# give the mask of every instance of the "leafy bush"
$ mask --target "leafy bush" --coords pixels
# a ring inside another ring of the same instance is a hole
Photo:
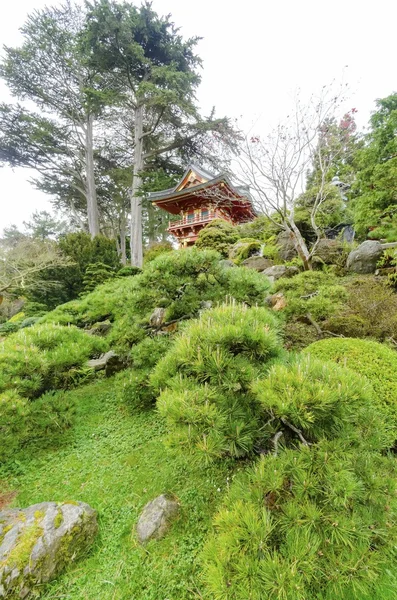
[[[100,285],[90,294],[78,301],[73,301],[57,308],[41,320],[45,323],[73,324],[80,327],[88,327],[95,323],[108,319],[114,324],[107,338],[110,344],[122,352],[127,353],[132,345],[141,341],[150,330],[149,321],[154,309],[160,307],[165,308],[165,322],[197,315],[203,301],[224,301],[228,296],[252,304],[264,304],[270,285],[268,279],[252,270],[244,268],[228,269],[220,264],[218,252],[193,248],[163,254],[148,263],[140,274],[130,278],[122,278]]]
[[[173,251],[173,247],[171,243],[167,242],[158,242],[160,243],[153,244],[146,249],[144,253],[144,264],[148,263],[160,255],[164,253]]]
[[[253,379],[267,370],[274,360],[281,358],[283,354],[278,336],[276,316],[264,308],[252,308],[231,304],[204,312],[199,319],[186,324],[183,331],[167,354],[157,365],[151,377],[151,383],[156,390],[161,391],[158,401],[159,411],[167,420],[172,432],[172,440],[183,447],[199,449],[208,458],[230,455],[236,457],[249,455],[262,439],[260,404],[250,390]]]
[[[20,395],[27,398],[35,398],[47,390],[72,386],[88,377],[92,371],[85,366],[86,360],[106,349],[106,343],[101,339],[87,334],[75,327],[66,327],[54,325],[36,325],[11,335],[0,345],[0,393],[9,390],[13,390]]]
[[[313,443],[322,439],[343,438],[346,447],[362,445],[365,440],[365,448],[381,449],[392,446],[394,439],[394,432],[388,433],[382,420],[382,411],[375,399],[373,391],[369,383],[351,371],[309,356],[300,356],[285,364],[276,364],[270,370],[266,378],[257,381],[253,386],[253,391],[261,405],[268,437],[283,434],[279,441],[283,446],[302,442]]]
[[[380,341],[397,337],[397,294],[390,289],[381,278],[373,276],[362,276],[347,280],[344,284],[347,294],[346,300],[336,314],[329,316],[324,323],[324,329],[348,337],[371,337]]]
[[[42,446],[52,442],[66,430],[72,424],[74,415],[74,404],[61,392],[44,394],[41,398],[33,402],[21,397],[14,391],[7,391],[0,394],[0,463],[12,456],[26,445],[37,441]]]
[[[125,266],[123,267],[117,271],[117,276],[120,277],[127,277],[136,275],[142,272],[142,271],[139,267],[131,266]]]
[[[87,265],[83,278],[83,290],[82,294],[88,293],[94,290],[97,286],[114,277],[115,273],[114,268],[101,262],[97,262],[92,264]]]
[[[215,518],[215,532],[207,542],[204,553],[204,577],[210,597],[219,600],[262,600],[266,598],[277,600],[316,600],[320,599],[361,600],[381,600],[394,597],[396,581],[394,576],[395,552],[397,531],[394,525],[397,515],[396,463],[394,459],[369,452],[348,452],[342,442],[324,441],[312,447],[302,447],[300,451],[289,449],[278,455],[261,458],[253,470],[233,485],[224,507]]]
[[[224,258],[228,257],[231,246],[238,240],[239,236],[235,227],[227,221],[220,219],[215,219],[207,225],[200,231],[195,245],[199,249],[210,249],[219,252]]]
[[[63,303],[78,297],[80,293],[84,292],[84,277],[89,266],[99,262],[114,270],[120,269],[120,260],[118,255],[115,241],[102,236],[97,236],[93,238],[85,232],[76,232],[60,237],[59,246],[61,252],[72,261],[69,266],[61,267],[47,270],[41,277],[50,284],[28,292],[27,297],[29,301],[45,304],[49,309]]]
[[[275,292],[282,291],[287,300],[287,304],[284,312],[288,317],[297,318],[305,317],[308,313],[317,321],[323,320],[332,314],[338,311],[341,305],[345,300],[347,295],[343,286],[337,284],[336,278],[332,274],[325,272],[307,271],[301,273],[290,279],[282,278],[275,282],[274,287]]]
[[[18,324],[13,322],[7,321],[7,322],[0,324],[0,335],[7,335],[14,332],[18,331],[19,327],[19,325]]]
[[[150,375],[157,363],[166,353],[171,343],[170,336],[166,335],[153,337],[147,337],[133,347],[130,354],[132,362],[132,368],[120,373],[116,378],[115,385],[116,391],[121,401],[130,407],[140,409],[149,407],[153,405],[156,399],[156,394],[150,383]]]
[[[346,367],[358,374],[367,378],[370,382],[375,391],[379,401],[390,405],[397,416],[397,352],[384,345],[373,341],[347,338],[334,338],[317,341],[304,350],[311,355],[321,359],[334,362]]]

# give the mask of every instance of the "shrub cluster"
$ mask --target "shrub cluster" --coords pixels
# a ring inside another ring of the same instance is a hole
[[[28,329],[24,329],[10,336],[0,344],[0,392],[11,390],[26,398],[36,398],[47,390],[61,388],[69,388],[87,377],[92,371],[84,365],[89,358],[100,353],[107,347],[104,340],[87,334],[75,327],[67,327],[45,324],[47,325],[36,325]]]
[[[261,307],[249,308],[231,303],[203,313],[200,319],[189,322],[168,353],[157,365],[151,378],[153,389],[161,391],[158,401],[159,412],[166,418],[172,430],[172,441],[185,447],[199,449],[209,458],[231,455],[236,457],[248,455],[260,444],[263,436],[260,404],[250,388],[254,378],[268,369],[272,362],[283,355],[279,337],[276,317],[266,309]]]
[[[69,327],[47,324],[24,329],[8,337],[0,346],[0,460],[4,460],[31,441],[49,442],[54,435],[61,434],[71,423],[73,415],[73,406],[63,393],[55,393],[50,391],[59,388],[64,389],[86,381],[94,372],[85,364],[88,359],[107,348],[104,340],[88,335],[75,327]]]
[[[222,219],[215,219],[200,231],[196,243],[196,247],[200,249],[211,249],[220,253],[224,258],[228,257],[231,246],[238,240],[239,236],[237,230],[233,225]]]
[[[219,600],[262,600],[266,598],[274,600],[381,600],[393,597],[396,583],[394,575],[397,507],[396,468],[395,460],[369,451],[355,452],[347,451],[343,443],[336,441],[323,441],[311,447],[304,446],[299,450],[288,449],[277,456],[268,456],[261,459],[247,476],[233,485],[225,506],[215,518],[215,530],[204,549],[204,578],[210,597]]]
[[[331,361],[348,368],[367,379],[371,384],[379,401],[389,406],[397,417],[397,352],[387,346],[374,341],[348,338],[333,338],[319,341],[308,346],[305,352],[322,360]]]

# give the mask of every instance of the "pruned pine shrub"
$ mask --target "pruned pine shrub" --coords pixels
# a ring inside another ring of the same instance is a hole
[[[397,534],[397,473],[395,460],[369,451],[355,452],[347,451],[343,441],[323,441],[313,446],[286,450],[277,455],[263,457],[243,479],[233,484],[224,506],[215,519],[215,530],[206,545],[203,558],[205,582],[209,600],[376,600],[393,599],[396,587],[395,569]]]
[[[59,439],[67,428],[73,423],[74,415],[74,404],[63,392],[48,392],[35,401],[31,401],[18,395],[16,391],[10,390],[0,394],[0,463],[10,458],[20,451],[28,444],[37,443],[42,447]]]
[[[370,382],[375,391],[376,396],[379,402],[388,405],[397,419],[397,352],[386,345],[374,341],[348,338],[333,338],[318,341],[308,347],[305,352],[320,359],[334,362],[342,366],[347,367]]]
[[[121,352],[128,353],[132,345],[142,341],[147,333],[150,318],[155,308],[161,307],[165,308],[165,322],[197,316],[203,301],[222,302],[229,296],[246,303],[264,305],[270,286],[267,278],[251,269],[226,269],[220,263],[220,256],[216,251],[191,249],[163,253],[144,267],[142,274],[127,278],[121,278],[97,287],[94,291],[78,301],[73,301],[57,308],[41,320],[46,323],[73,324],[79,327],[88,327],[95,323],[108,319],[114,324],[107,337],[111,346]]]
[[[156,398],[156,394],[150,382],[150,376],[157,363],[167,352],[171,344],[171,338],[168,334],[154,337],[146,337],[139,343],[132,347],[130,354],[131,363],[132,368],[122,372],[117,375],[115,381],[115,389],[121,401],[129,407],[133,409],[143,409],[151,407],[155,402]]]
[[[324,439],[343,439],[346,446],[357,447],[364,445],[367,449],[380,450],[391,447],[395,438],[395,428],[386,424],[386,417],[369,382],[348,369],[319,359],[312,356],[299,356],[287,363],[273,365],[266,377],[258,380],[253,385],[253,391],[260,403],[265,418],[264,425],[269,434],[269,441],[274,440],[276,435],[281,446],[289,445],[311,444]]]
[[[346,291],[343,286],[339,285],[335,276],[327,272],[309,271],[305,271],[290,279],[282,278],[275,282],[274,287],[275,292],[282,292],[286,298],[287,302],[284,312],[288,317],[293,319],[305,317],[308,313],[317,321],[321,321],[338,311],[346,299],[347,295]]]
[[[231,247],[238,239],[240,237],[237,228],[227,221],[220,219],[215,219],[200,231],[196,243],[196,247],[199,249],[208,249],[217,251],[225,258],[227,258]]]
[[[231,303],[203,313],[199,319],[189,322],[167,354],[157,365],[151,377],[151,385],[159,392],[158,409],[166,419],[172,432],[170,440],[183,448],[199,450],[209,459],[226,455],[237,457],[249,455],[260,444],[263,436],[260,403],[251,391],[251,383],[260,373],[264,373],[275,360],[282,358],[283,354],[278,333],[278,326],[276,316],[263,307],[248,307]]]
[[[89,358],[99,354],[107,348],[106,342],[100,338],[91,336],[75,327],[66,327],[47,324],[45,325],[35,325],[11,335],[0,344],[0,393],[9,390],[13,390],[22,397],[29,398],[35,398],[47,390],[71,387],[87,378],[93,372],[84,365]]]

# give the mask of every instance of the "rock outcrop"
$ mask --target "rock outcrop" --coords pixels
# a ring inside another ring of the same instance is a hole
[[[171,520],[179,511],[179,505],[175,500],[168,498],[163,494],[146,504],[138,521],[137,526],[137,535],[139,543],[144,543],[152,539],[159,539],[164,536],[170,525]]]
[[[378,241],[367,240],[350,253],[348,257],[346,266],[349,271],[360,274],[374,273],[376,269],[377,263],[382,255],[385,247]]]
[[[300,272],[297,267],[292,266],[278,265],[274,265],[264,270],[262,273],[268,277],[272,283],[277,280],[283,277],[288,278],[292,277]]]
[[[246,259],[241,263],[241,265],[255,270],[259,272],[263,271],[273,265],[273,261],[269,259],[259,256],[253,256]]]
[[[0,597],[9,600],[25,599],[31,596],[37,585],[47,582],[56,577],[66,566],[84,553],[92,544],[97,532],[97,513],[87,504],[81,502],[69,503],[43,502],[24,509],[10,509],[0,512]]]

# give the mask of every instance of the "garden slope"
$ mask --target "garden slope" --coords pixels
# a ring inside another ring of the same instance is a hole
[[[131,414],[116,399],[113,391],[115,383],[110,379],[68,393],[77,403],[76,425],[67,435],[65,446],[38,454],[35,458],[9,464],[7,473],[0,473],[0,477],[8,490],[17,490],[18,494],[13,502],[13,506],[26,506],[46,500],[62,501],[70,500],[87,502],[98,510],[100,521],[100,535],[90,555],[45,589],[42,598],[47,600],[64,597],[70,600],[124,600],[135,598],[141,600],[156,600],[163,598],[182,600],[193,597],[197,590],[193,579],[197,582],[195,559],[202,546],[204,536],[231,477],[231,463],[224,462],[220,465],[204,468],[188,463],[186,458],[168,453],[163,444],[163,426],[156,412],[152,411]],[[181,503],[181,515],[164,540],[150,544],[144,549],[135,542],[134,529],[140,511],[149,500],[164,492],[174,493]]]

